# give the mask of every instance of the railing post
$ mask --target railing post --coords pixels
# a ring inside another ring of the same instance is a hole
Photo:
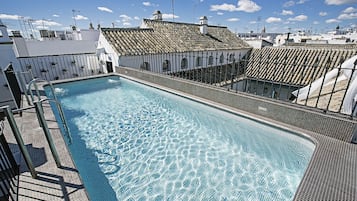
[[[357,67],[357,59],[356,59],[353,65],[354,65],[352,69],[350,70],[352,71],[348,81],[348,83],[346,87],[346,90],[343,97],[340,107],[338,112],[340,113],[343,105],[343,103],[345,99],[348,89],[350,85],[355,71]],[[353,111],[352,112],[353,114]]]
[[[61,165],[59,157],[54,145],[53,140],[52,138],[46,122],[45,121],[45,120],[41,106],[41,102],[40,101],[36,101],[34,102],[35,106],[36,112],[38,115],[39,120],[43,126],[42,126],[45,136],[50,148],[52,154],[56,163],[57,167],[61,167]]]
[[[318,104],[322,91],[325,80],[328,70],[329,69],[331,64],[331,61],[330,56],[327,61],[328,65],[326,65],[324,71],[324,75],[321,86],[319,92],[315,106],[317,109],[318,105]],[[332,97],[332,93],[331,91],[331,95]]]
[[[334,84],[332,89],[330,97],[326,107],[326,111],[330,110],[329,109],[329,106],[331,102],[333,93],[335,90],[335,89],[339,75],[341,71],[342,65],[342,64],[344,61],[343,57],[342,59],[341,57],[340,62],[338,69],[338,72],[335,78]],[[341,104],[342,106],[342,101]]]
[[[9,106],[8,106],[3,107],[3,108],[8,121],[13,133],[21,152],[24,157],[25,162],[30,171],[32,177],[35,178],[37,177],[37,173],[34,167],[32,160],[28,151],[24,144],[24,142],[21,136],[20,132],[18,128],[12,112]]]
[[[303,82],[305,69],[307,66],[307,58],[306,56],[302,65],[303,69],[301,71],[300,76],[300,80],[299,85],[302,86]],[[300,91],[300,88],[298,88],[296,97],[295,101],[296,99],[295,103],[298,104],[298,99]]]
[[[309,86],[306,99],[305,102],[305,106],[306,106],[308,101],[312,85],[316,70],[318,67],[319,59],[317,56],[315,63],[313,65],[313,71],[310,78],[309,83],[310,83]]]

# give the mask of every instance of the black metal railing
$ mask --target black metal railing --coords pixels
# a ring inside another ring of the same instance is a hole
[[[357,67],[356,62],[352,68],[350,66],[346,68],[342,65],[344,61],[356,54],[357,50],[305,49],[298,48],[286,49],[275,49],[263,48],[263,50],[254,50],[245,54],[241,53],[217,52],[191,52],[165,53],[160,55],[144,55],[136,57],[136,65],[123,64],[122,66],[137,68],[184,79],[191,80],[196,82],[215,86],[224,87],[228,90],[238,92],[244,92],[267,97],[296,104],[318,109],[324,112],[330,112],[353,116],[356,106],[352,105],[352,111],[348,112],[344,111],[342,106],[347,94],[347,90],[352,83],[353,75]],[[344,79],[340,78],[343,73],[352,75]],[[323,83],[316,87],[315,85],[316,81]],[[307,98],[300,98],[304,92]],[[335,74],[331,78],[331,72]]]
[[[1,121],[0,124],[0,200],[9,200],[13,201],[18,200],[19,177],[19,167],[16,162],[14,158],[7,142],[3,134],[4,126],[3,121]]]

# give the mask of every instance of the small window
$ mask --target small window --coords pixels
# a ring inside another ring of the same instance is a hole
[[[150,64],[148,62],[144,62],[142,63],[140,68],[143,70],[151,71],[150,70]]]
[[[235,60],[235,55],[234,54],[230,54],[229,57],[229,61],[232,62]]]
[[[0,31],[0,37],[3,37],[3,34],[1,30]]]
[[[196,67],[202,66],[203,64],[202,65],[203,62],[202,57],[197,57],[196,60]]]
[[[171,68],[170,63],[170,61],[169,60],[165,60],[163,63],[162,68],[163,72],[171,71],[170,70],[170,66]]]
[[[222,64],[223,62],[224,64],[224,57],[223,52],[220,56],[219,62]]]
[[[187,58],[183,58],[181,61],[181,69],[187,69],[188,67],[188,62]]]
[[[208,65],[213,65],[213,56],[211,56],[213,55],[209,56],[208,61]]]

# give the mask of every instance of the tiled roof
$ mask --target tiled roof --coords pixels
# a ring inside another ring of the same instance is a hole
[[[251,78],[259,79],[293,85],[300,85],[304,86],[322,76],[327,72],[334,68],[338,67],[343,61],[349,58],[357,53],[357,48],[351,48],[351,46],[339,46],[341,48],[336,48],[337,46],[326,46],[322,47],[310,46],[284,46],[282,47],[267,47],[260,49],[256,49],[252,51],[247,68],[246,75]]]
[[[225,27],[219,26],[212,26],[208,25],[207,28],[208,34],[206,35],[201,34],[200,29],[200,25],[196,24],[182,23],[163,21],[144,19],[143,23],[145,28],[102,28],[101,30],[103,34],[108,41],[117,52],[122,55],[132,55],[149,54],[175,52],[197,51],[220,50],[235,50],[245,48],[250,48],[250,46]]]

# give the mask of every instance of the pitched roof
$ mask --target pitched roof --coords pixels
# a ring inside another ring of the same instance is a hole
[[[251,78],[264,80],[286,84],[304,86],[322,76],[327,72],[334,68],[337,68],[344,60],[349,58],[353,55],[357,54],[357,49],[352,46],[345,46],[337,48],[337,46],[326,46],[322,47],[312,46],[283,46],[281,47],[267,47],[260,49],[256,49],[252,51],[247,68],[246,75]]]
[[[143,28],[101,28],[102,33],[115,50],[122,55],[134,55],[149,54],[175,52],[196,51],[221,50],[234,50],[246,48],[250,48],[250,46],[225,27],[219,26],[207,26],[208,35],[201,34],[199,24],[194,24],[173,22],[144,19],[143,22]]]

